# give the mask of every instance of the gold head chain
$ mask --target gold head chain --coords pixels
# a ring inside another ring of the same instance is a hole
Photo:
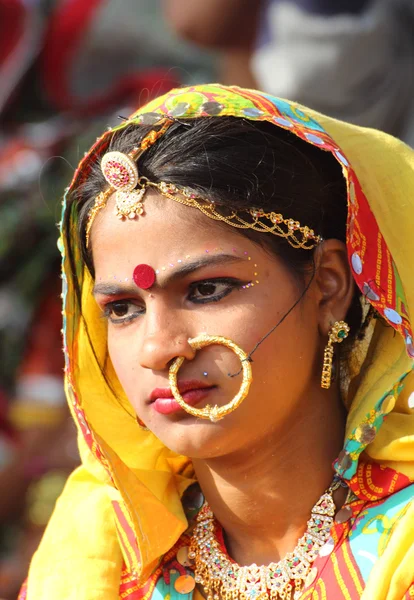
[[[105,207],[110,196],[115,193],[115,215],[121,219],[136,219],[144,213],[143,199],[147,190],[151,188],[157,189],[163,196],[181,204],[197,209],[211,219],[224,222],[233,227],[240,229],[250,229],[264,233],[269,233],[284,238],[295,248],[311,250],[322,241],[322,237],[316,234],[310,227],[301,225],[298,221],[291,218],[285,218],[282,214],[274,212],[265,212],[261,209],[256,208],[233,210],[227,215],[221,214],[214,201],[199,196],[187,188],[164,182],[155,183],[138,174],[137,159],[148,148],[163,134],[174,121],[165,117],[158,123],[159,129],[151,131],[141,142],[140,146],[135,148],[128,154],[116,151],[109,152],[104,155],[101,162],[101,169],[109,187],[98,195],[93,206],[88,213],[85,236],[87,248],[89,245],[91,228],[97,213]]]

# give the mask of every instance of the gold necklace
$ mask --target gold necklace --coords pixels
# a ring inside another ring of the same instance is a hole
[[[287,600],[299,598],[313,562],[328,539],[333,522],[336,509],[333,499],[333,492],[341,486],[340,482],[335,478],[331,485],[312,508],[306,531],[299,541],[294,550],[278,562],[263,566],[253,564],[249,566],[240,566],[228,557],[218,539],[217,532],[221,529],[207,502],[202,508],[198,516],[191,540],[189,558],[195,561],[195,581],[203,586],[208,600]]]

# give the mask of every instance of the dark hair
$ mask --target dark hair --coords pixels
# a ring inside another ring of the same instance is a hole
[[[207,117],[175,122],[157,142],[141,155],[138,161],[139,173],[154,182],[164,181],[187,187],[200,196],[211,199],[224,210],[255,207],[280,213],[312,228],[325,239],[334,238],[346,242],[347,201],[346,186],[341,167],[331,153],[313,146],[293,134],[267,122],[257,122],[235,117]],[[72,192],[68,204],[77,202],[79,213],[78,242],[81,246],[84,260],[93,274],[92,256],[85,247],[85,226],[88,212],[98,193],[107,187],[99,166],[101,156],[96,156],[95,163],[86,182]],[[246,236],[256,243],[274,253],[289,265],[295,275],[304,282],[304,274],[314,269],[313,251],[292,248],[286,240],[273,235],[265,235],[249,230],[239,230],[240,235]],[[152,127],[130,124],[122,130],[114,132],[107,150],[116,150],[129,153]],[[361,327],[362,315],[360,292],[356,290],[347,318],[352,334],[357,334]]]

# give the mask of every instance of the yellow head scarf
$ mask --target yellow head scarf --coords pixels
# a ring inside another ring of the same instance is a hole
[[[168,451],[152,433],[140,430],[131,414],[131,409],[106,355],[106,330],[91,294],[93,282],[81,260],[79,248],[73,248],[78,215],[72,207],[72,214],[64,214],[61,242],[63,258],[66,376],[66,387],[69,404],[78,427],[82,464],[69,479],[29,571],[28,600],[59,598],[82,600],[118,599],[122,562],[142,583],[147,580],[163,554],[170,549],[187,526],[180,499],[183,492],[192,481],[191,461]],[[414,379],[411,373],[414,353],[411,324],[414,314],[414,155],[407,146],[386,134],[337,121],[298,105],[257,92],[212,84],[175,90],[149,103],[130,118],[137,123],[152,123],[163,114],[181,118],[233,116],[268,121],[297,135],[309,143],[333,153],[341,164],[347,182],[349,203],[348,244],[350,262],[355,280],[366,297],[392,327],[375,326],[368,348],[362,348],[352,366],[347,403],[349,408],[344,449],[334,466],[346,480],[354,477],[361,452],[414,480]],[[404,530],[398,529],[392,537],[392,550],[385,552],[375,567],[364,595],[367,600],[400,600],[411,581],[413,558],[408,549],[414,534],[414,513],[407,512]],[[107,146],[112,132],[106,132],[79,165],[70,189],[74,189],[87,177],[91,165]],[[74,267],[80,288],[82,312],[75,292]],[[69,263],[69,250],[74,252],[75,266]]]

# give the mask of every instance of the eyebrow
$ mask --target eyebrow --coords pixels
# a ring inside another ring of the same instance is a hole
[[[206,266],[213,266],[223,264],[229,264],[237,262],[248,262],[243,258],[237,255],[225,254],[202,257],[194,261],[178,265],[176,269],[171,273],[167,273],[161,285],[157,280],[152,288],[164,288],[173,282],[183,278],[188,275]],[[115,282],[103,282],[101,283],[96,283],[93,289],[93,295],[100,294],[110,296],[115,296],[130,291],[137,291],[135,286],[119,284]]]

